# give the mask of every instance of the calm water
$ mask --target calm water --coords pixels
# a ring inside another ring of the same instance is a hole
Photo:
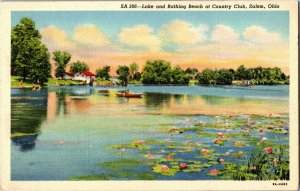
[[[178,127],[185,127],[185,118],[202,121],[208,121],[212,120],[211,114],[227,114],[231,112],[235,114],[247,113],[265,113],[269,111],[273,113],[288,113],[288,106],[289,86],[257,86],[252,88],[246,87],[225,86],[221,87],[179,86],[137,86],[128,86],[132,92],[143,93],[143,98],[137,99],[117,98],[114,93],[125,88],[117,87],[107,88],[83,86],[63,87],[52,87],[46,88],[41,91],[34,91],[26,89],[11,89],[12,103],[12,133],[24,133],[33,135],[12,138],[11,147],[11,172],[12,180],[66,180],[71,176],[90,175],[99,173],[103,170],[95,165],[121,157],[112,154],[112,150],[105,148],[109,145],[128,142],[135,139],[156,138],[164,139],[167,135],[161,134],[162,130],[173,126]],[[195,179],[195,177],[184,177],[188,179]]]

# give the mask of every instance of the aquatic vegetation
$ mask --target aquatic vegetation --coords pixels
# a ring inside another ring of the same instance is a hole
[[[166,165],[157,165],[152,168],[153,170],[153,172],[159,173],[166,176],[174,176],[176,172],[177,173],[179,169],[179,167],[174,166],[171,168],[170,168]]]
[[[274,150],[270,147],[263,148],[264,144],[255,149],[249,158],[244,164],[240,165],[232,163],[225,163],[225,168],[221,171],[220,176],[225,179],[238,180],[289,180],[289,167],[288,154],[287,150],[280,146],[275,147],[276,152],[271,152]]]
[[[243,142],[241,141],[235,141],[233,144],[234,147],[243,147],[247,145]]]
[[[220,172],[216,169],[212,169],[209,173],[209,175],[210,175],[214,176],[218,174]]]
[[[179,128],[173,126],[159,133],[170,135],[173,137],[158,138],[154,138],[142,140],[134,140],[128,143],[110,146],[109,148],[121,150],[125,149],[133,152],[142,154],[143,158],[137,158],[137,160],[110,161],[101,165],[112,170],[124,170],[134,172],[134,169],[147,166],[145,173],[153,173],[162,176],[184,176],[180,173],[203,173],[202,169],[208,169],[204,171],[205,175],[214,177],[218,179],[245,180],[256,180],[285,179],[289,177],[288,146],[287,144],[278,143],[279,137],[275,136],[280,132],[275,132],[275,129],[270,129],[270,124],[274,126],[281,125],[283,129],[288,129],[288,119],[281,117],[258,116],[254,115],[248,116],[236,116],[230,115],[213,117],[212,122],[202,123],[198,123],[196,120],[188,119],[189,127]],[[280,135],[280,141],[289,140],[284,135]]]

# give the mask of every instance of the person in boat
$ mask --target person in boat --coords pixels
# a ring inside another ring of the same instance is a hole
[[[128,89],[124,92],[126,96],[127,95],[130,94],[130,90]]]

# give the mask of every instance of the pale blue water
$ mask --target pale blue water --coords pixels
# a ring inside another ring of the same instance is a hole
[[[114,151],[106,148],[106,146],[130,141],[136,139],[154,138],[159,139],[165,139],[168,135],[162,134],[161,130],[172,126],[179,127],[185,126],[184,122],[187,116],[177,115],[157,115],[157,111],[163,109],[167,111],[172,106],[189,105],[193,106],[196,100],[205,100],[207,105],[213,105],[226,104],[228,98],[233,98],[229,104],[249,102],[257,100],[270,104],[279,103],[285,104],[288,109],[289,86],[256,86],[251,88],[247,87],[226,86],[218,87],[188,86],[150,86],[132,85],[128,87],[132,92],[143,93],[143,99],[133,99],[119,98],[114,95],[118,91],[126,88],[118,87],[105,88],[84,86],[62,87],[52,87],[46,88],[41,91],[35,91],[23,89],[12,89],[11,93],[12,99],[12,132],[34,133],[38,135],[12,138],[11,149],[11,180],[66,180],[71,176],[89,175],[98,174],[103,171],[97,164],[115,159],[121,156],[112,155]],[[198,177],[188,174],[180,174],[175,177],[159,177],[163,179],[209,179],[209,177]],[[212,120],[211,116],[199,115],[190,115],[189,119],[207,122]],[[201,138],[200,142],[211,142],[211,138]],[[110,93],[102,93],[97,91],[106,89]],[[178,136],[173,139],[182,140],[184,137]],[[135,153],[128,153],[129,157],[135,157]],[[252,148],[246,148],[245,153]],[[225,150],[230,147],[219,148]],[[270,137],[275,136],[270,133]]]

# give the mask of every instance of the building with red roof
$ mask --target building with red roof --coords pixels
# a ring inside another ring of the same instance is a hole
[[[91,81],[95,79],[96,75],[89,71],[80,71],[82,72],[78,72],[74,74],[74,78],[72,79],[80,81],[85,81],[86,83],[90,83]]]

